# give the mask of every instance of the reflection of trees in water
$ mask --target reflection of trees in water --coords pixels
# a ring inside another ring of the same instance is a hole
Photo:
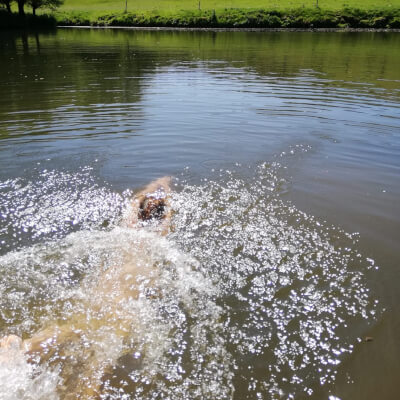
[[[122,103],[127,104],[137,103],[141,97],[143,77],[154,69],[153,57],[148,55],[144,56],[126,41],[117,47],[105,46],[94,49],[81,44],[79,40],[64,45],[63,38],[57,40],[52,33],[42,34],[21,32],[14,34],[9,34],[0,41],[4,58],[8,62],[0,64],[0,84],[4,89],[0,119],[15,122],[19,120],[27,127],[34,125],[37,114],[8,114],[23,111],[41,110],[40,121],[58,119],[65,109],[78,113],[82,111],[82,117],[87,113],[90,117],[91,105],[98,111],[98,106]],[[81,107],[89,107],[83,113]],[[135,110],[135,116],[139,115]]]
[[[46,98],[50,98],[52,103],[71,104],[70,99],[76,105],[85,105],[89,103],[104,103],[116,97],[108,92],[114,89],[121,89],[124,94],[121,100],[135,101],[140,90],[140,79],[122,80],[115,84],[110,78],[124,78],[128,71],[130,75],[140,78],[142,71],[148,72],[152,65],[152,60],[147,57],[136,56],[132,57],[129,42],[115,48],[105,47],[94,51],[87,47],[75,43],[79,48],[63,45],[63,40],[54,40],[54,34],[43,34],[22,32],[14,35],[9,35],[2,41],[1,46],[7,62],[0,66],[2,80],[8,87],[8,92],[19,91],[19,85],[12,85],[21,82],[21,77],[28,77],[23,81],[25,102],[35,104],[46,103]],[[92,84],[101,82],[102,91],[91,90],[90,96],[85,90]],[[38,100],[36,90],[29,90],[37,83],[36,79],[41,80],[40,98]],[[70,89],[65,91],[55,99],[53,90],[62,87]]]
[[[271,33],[249,32],[224,32],[126,31],[60,30],[56,33],[8,33],[2,36],[0,44],[4,62],[0,64],[0,82],[3,94],[1,101],[3,113],[25,110],[50,110],[47,117],[42,114],[40,118],[56,118],[54,111],[58,107],[86,107],[91,105],[127,103],[134,104],[139,102],[146,78],[161,67],[180,62],[212,62],[207,65],[209,71],[221,68],[213,61],[222,61],[244,70],[248,69],[261,76],[278,76],[282,78],[313,76],[322,77],[318,85],[345,87],[349,81],[372,83],[374,87],[398,89],[397,79],[400,56],[396,50],[399,46],[400,38],[396,34],[374,33],[353,34],[339,33],[281,32]],[[26,117],[14,115],[15,119]],[[10,118],[3,114],[2,118]]]

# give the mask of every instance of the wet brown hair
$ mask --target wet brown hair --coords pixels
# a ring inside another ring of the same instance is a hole
[[[150,196],[144,198],[140,203],[138,217],[140,220],[147,221],[155,219],[161,219],[165,217],[165,210],[166,206],[164,198],[158,199],[154,197]]]

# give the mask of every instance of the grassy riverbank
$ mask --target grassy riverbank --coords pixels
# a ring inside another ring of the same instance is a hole
[[[36,19],[29,15],[24,19],[12,14],[8,14],[0,9],[0,28],[31,26],[40,26],[47,27],[55,24],[71,26],[122,26],[155,27],[212,28],[295,28],[307,29],[314,28],[356,28],[379,29],[400,29],[400,0],[342,0],[346,3],[335,0],[150,0],[118,0],[66,0],[57,12],[46,14],[46,11],[41,11],[42,15]]]
[[[131,26],[148,27],[155,26],[159,27],[230,28],[351,28],[400,29],[400,8],[368,9],[346,8],[339,10],[329,10],[318,8],[299,8],[286,10],[248,9],[200,10],[183,10],[174,12],[144,11],[121,13],[111,12],[107,13],[69,12],[62,11],[55,14],[59,25],[123,26]]]
[[[65,0],[57,16],[59,23],[66,25],[132,26],[190,27],[249,28],[341,28],[345,27],[356,28],[400,28],[400,0],[243,0],[118,0]]]

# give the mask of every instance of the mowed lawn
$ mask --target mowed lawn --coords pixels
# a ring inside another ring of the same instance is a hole
[[[172,12],[180,10],[196,10],[200,8],[203,10],[212,9],[219,10],[227,8],[253,8],[276,9],[280,10],[285,9],[290,9],[302,7],[315,7],[317,0],[127,0],[127,8],[129,12],[140,11],[149,11]],[[125,11],[125,0],[64,0],[64,5],[60,7],[60,11],[85,11],[89,12],[116,11]],[[341,9],[345,7],[351,7],[363,9],[390,8],[400,8],[400,0],[318,0],[319,6],[324,9],[334,10]]]

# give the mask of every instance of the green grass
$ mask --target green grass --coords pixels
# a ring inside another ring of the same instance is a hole
[[[212,9],[219,10],[227,8],[245,8],[278,10],[299,8],[303,7],[308,8],[316,7],[316,0],[200,0],[200,7],[203,11]],[[154,10],[167,12],[183,10],[198,11],[199,4],[199,0],[128,0],[128,11],[150,11]],[[125,0],[65,0],[64,4],[59,11],[77,11],[96,12],[111,11],[116,12],[125,10]],[[400,8],[400,0],[319,0],[319,7],[323,9],[338,10],[347,7],[365,9],[390,8]]]
[[[128,12],[124,13],[126,0],[66,0],[64,4],[54,15],[59,25],[132,26],[149,27],[153,26],[170,27],[271,28],[359,28],[400,29],[400,0],[318,0],[319,7],[316,7],[316,0],[128,0]],[[47,10],[41,10],[41,14],[46,14]]]

